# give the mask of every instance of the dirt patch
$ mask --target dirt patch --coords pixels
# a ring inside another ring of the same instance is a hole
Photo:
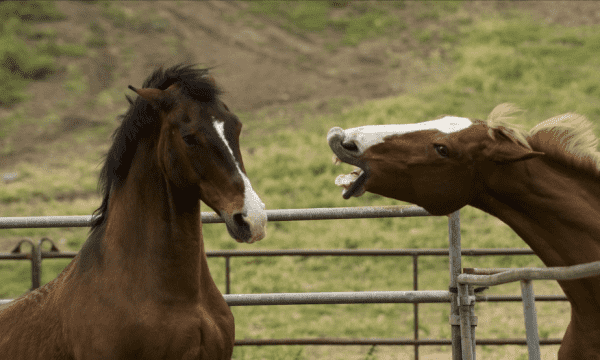
[[[216,79],[226,92],[225,100],[234,111],[252,112],[269,107],[276,109],[287,108],[299,102],[309,102],[311,106],[304,110],[318,114],[329,110],[328,104],[331,99],[343,99],[346,104],[355,104],[370,99],[390,96],[417,89],[424,82],[442,81],[452,63],[447,53],[449,43],[442,40],[457,33],[457,28],[485,13],[503,13],[514,9],[532,12],[537,20],[567,25],[580,24],[597,24],[600,20],[600,5],[592,2],[467,2],[450,11],[438,11],[431,3],[405,2],[403,7],[384,3],[385,11],[405,24],[396,34],[363,39],[357,46],[328,46],[339,41],[344,34],[334,31],[294,33],[286,30],[283,22],[263,14],[247,12],[250,3],[216,1],[170,2],[119,2],[118,12],[109,12],[104,5],[81,2],[57,2],[56,7],[67,16],[64,21],[38,24],[40,28],[56,28],[59,43],[95,44],[84,58],[60,57],[58,71],[46,80],[35,82],[28,89],[31,99],[10,109],[2,109],[0,115],[7,116],[13,111],[24,111],[32,124],[16,130],[9,141],[12,151],[0,156],[0,170],[8,171],[13,163],[42,154],[36,145],[62,140],[61,135],[110,120],[114,127],[113,117],[106,121],[107,114],[117,114],[127,106],[123,98],[98,101],[108,92],[127,94],[127,85],[139,86],[152,70],[159,66],[185,62],[213,66]],[[358,15],[367,10],[359,2],[335,1],[331,16]],[[50,114],[59,121],[48,137],[46,131],[39,132],[39,123]],[[67,90],[67,83],[76,90]]]

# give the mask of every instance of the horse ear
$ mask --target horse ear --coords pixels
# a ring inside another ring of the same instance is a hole
[[[138,94],[139,96],[148,101],[154,106],[159,106],[164,103],[170,98],[170,92],[176,88],[174,83],[173,85],[169,86],[166,90],[162,90],[154,88],[145,88],[137,89],[130,85],[127,87]]]
[[[500,163],[507,163],[526,160],[540,156],[545,154],[541,152],[534,151],[519,143],[509,139],[506,135],[502,134],[502,136],[497,136],[495,140],[491,140],[488,146],[483,149],[483,154],[486,159]]]
[[[154,88],[145,88],[137,89],[130,85],[129,84],[128,88],[135,92],[141,97],[146,100],[155,105],[159,104],[160,102],[164,97],[165,96],[164,91]]]

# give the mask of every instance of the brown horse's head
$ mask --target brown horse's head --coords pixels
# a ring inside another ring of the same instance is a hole
[[[344,187],[343,197],[360,196],[366,191],[408,202],[421,206],[434,215],[450,214],[468,204],[477,191],[477,177],[487,164],[506,163],[529,159],[544,153],[532,151],[527,142],[515,138],[514,134],[501,127],[493,128],[483,121],[451,116],[445,116],[438,119],[417,124],[365,126],[344,130],[338,127],[331,129],[328,134],[328,142],[335,155],[336,162],[344,162],[359,167],[350,174],[339,176],[336,180],[336,184]]]
[[[161,118],[160,133],[157,146],[158,163],[172,190],[184,194],[192,194],[202,200],[222,217],[231,236],[239,242],[251,243],[262,239],[265,235],[266,223],[267,219],[264,205],[252,187],[246,174],[239,147],[239,138],[242,126],[237,116],[215,95],[216,89],[213,79],[206,74],[202,79],[184,82],[175,82],[166,89],[148,88],[137,89],[130,86],[140,97],[150,102]]]

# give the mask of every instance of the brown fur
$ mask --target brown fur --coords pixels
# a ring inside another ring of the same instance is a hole
[[[358,158],[370,172],[364,188],[371,192],[420,205],[434,215],[448,214],[470,204],[497,217],[506,223],[528,244],[547,266],[568,266],[600,260],[600,154],[596,151],[597,139],[593,134],[591,125],[583,116],[569,113],[546,120],[527,132],[506,122],[519,109],[509,104],[502,104],[493,110],[487,122],[473,120],[473,126],[455,133],[444,134],[434,130],[419,131],[386,138],[384,142],[366,149]],[[572,315],[559,352],[559,360],[600,359],[600,277],[593,277],[579,280],[559,282],[572,306]],[[442,156],[434,150],[439,145],[447,146],[449,157]]]
[[[177,66],[164,71],[158,70],[146,81],[144,89],[134,89],[141,96],[134,101],[114,135],[114,141],[100,175],[104,198],[88,239],[80,252],[56,279],[6,305],[0,313],[0,358],[17,360],[174,359],[222,360],[231,358],[235,332],[233,315],[210,275],[204,248],[200,210],[200,198],[219,213],[241,211],[245,187],[234,171],[236,159],[243,166],[238,148],[234,148],[235,158],[220,144],[210,116],[218,117],[229,128],[230,143],[237,144],[241,126],[235,116],[220,102],[214,82],[206,77],[206,70],[195,70],[190,67]],[[232,233],[243,234],[245,230],[235,229]],[[214,152],[222,151],[217,160]]]

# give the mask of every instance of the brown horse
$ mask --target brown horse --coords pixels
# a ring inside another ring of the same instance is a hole
[[[103,198],[89,236],[79,253],[58,277],[46,285],[11,302],[0,314],[0,358],[49,360],[78,359],[230,359],[235,338],[233,315],[210,275],[203,243],[199,200],[203,201],[223,218],[230,234],[239,242],[251,243],[264,238],[266,222],[265,206],[254,191],[245,173],[238,142],[242,124],[219,98],[219,90],[206,70],[199,70],[189,66],[178,65],[166,70],[159,69],[148,78],[141,89],[132,88],[139,96],[134,101],[128,98],[131,105],[115,134],[100,175]]]
[[[570,113],[554,117],[539,124],[527,133],[505,122],[517,109],[507,103],[494,108],[487,121],[448,116],[422,123],[403,125],[364,126],[345,130],[334,128],[329,131],[328,142],[336,156],[335,160],[359,166],[352,174],[339,176],[335,183],[344,187],[343,197],[359,196],[366,191],[416,204],[436,215],[449,214],[469,204],[504,221],[528,244],[547,266],[568,266],[600,260],[600,153],[596,151],[597,138],[593,135],[591,125],[583,116]],[[600,278],[593,277],[579,280],[559,282],[572,306],[571,319],[558,354],[560,359],[600,359]]]

